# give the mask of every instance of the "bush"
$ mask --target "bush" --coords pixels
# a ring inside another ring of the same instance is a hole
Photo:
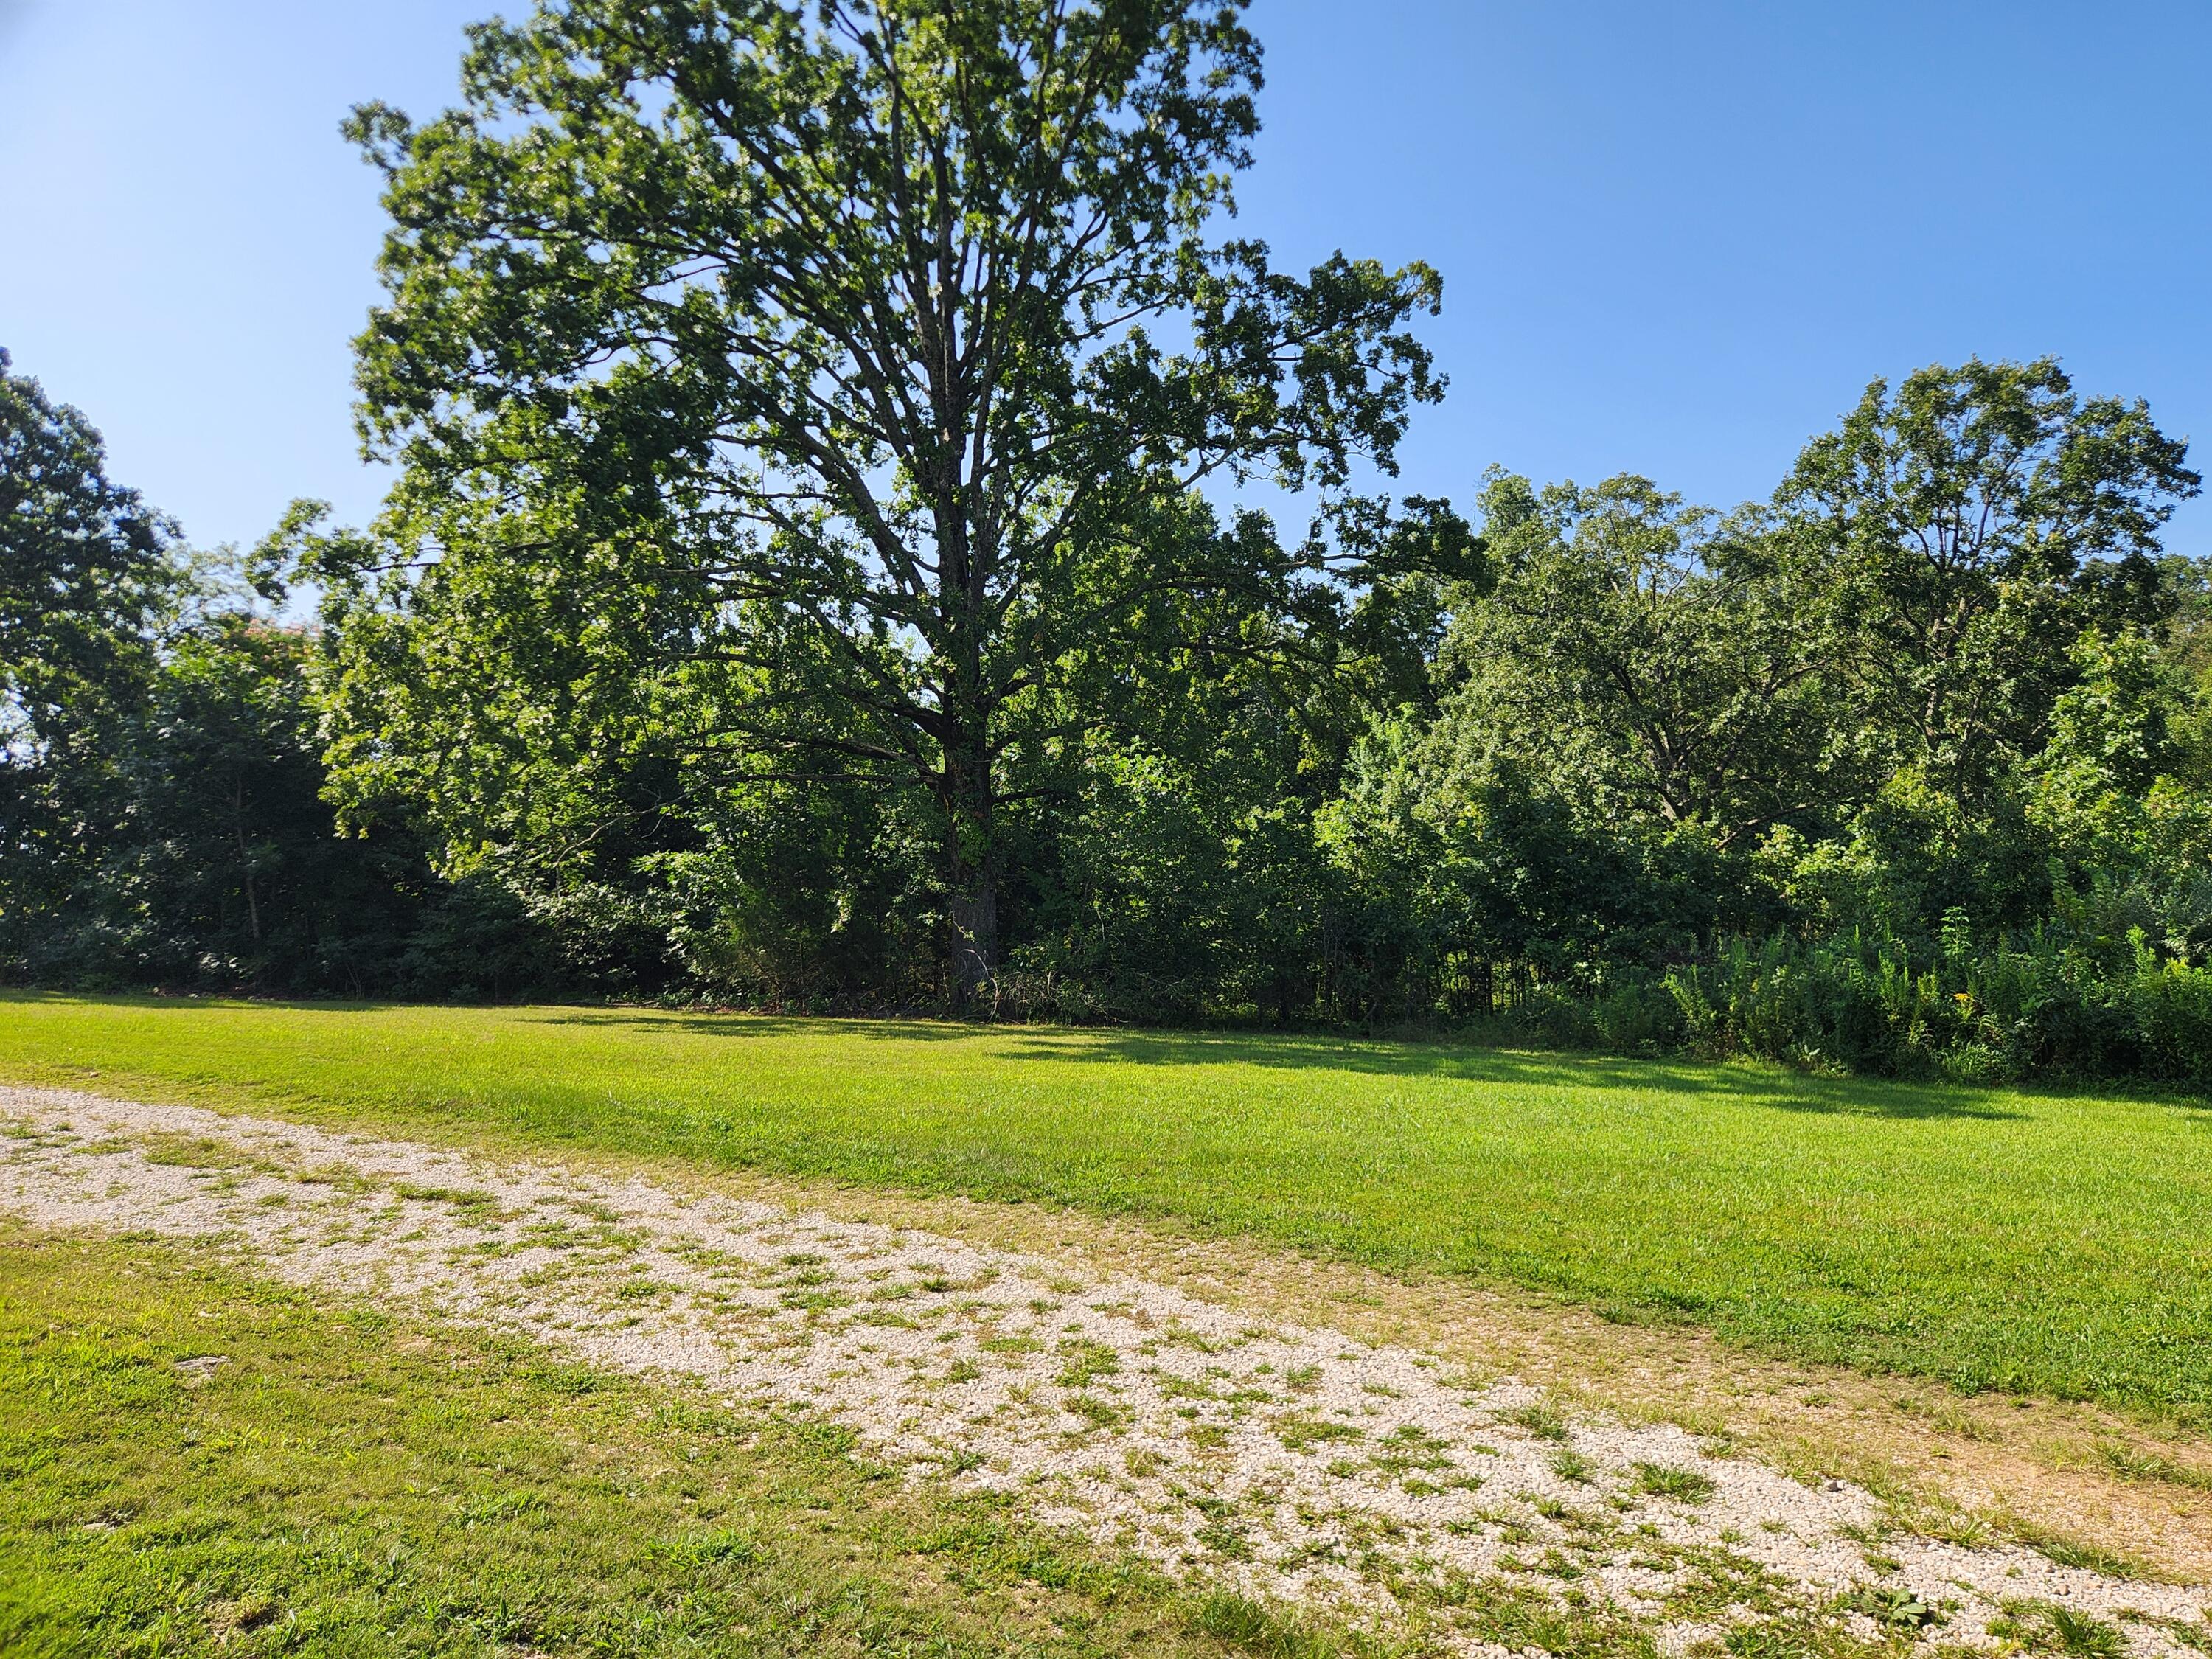
[[[2147,1070],[2158,1077],[2197,1083],[2212,1082],[2212,969],[2172,960],[2160,962],[2140,939],[2132,1001]]]
[[[1747,1055],[1816,1068],[1985,1085],[2040,1075],[2085,1078],[2145,1075],[2180,1082],[2212,1083],[2212,969],[2160,955],[2138,929],[2123,961],[2102,941],[2047,923],[2019,938],[1977,940],[1948,923],[1942,938],[1915,946],[1893,936],[1863,933],[1810,942],[1786,935],[1726,941],[1704,962],[1671,969],[1664,983],[1677,1016],[1675,1044],[1710,1059]]]
[[[1665,1052],[1682,1047],[1688,1033],[1681,1008],[1665,984],[1644,977],[1614,984],[1599,992],[1590,1010],[1598,1041],[1606,1048],[1626,1053],[1645,1054]]]
[[[1595,1047],[1601,1034],[1590,1002],[1560,986],[1545,985],[1537,987],[1511,1012],[1508,1019],[1512,1029],[1542,1045],[1566,1049]]]

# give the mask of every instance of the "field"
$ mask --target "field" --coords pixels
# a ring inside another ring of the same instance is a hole
[[[2212,1114],[2190,1101],[2060,1092],[1985,1092],[1809,1079],[1777,1072],[1287,1036],[1185,1036],[729,1018],[610,1010],[359,1008],[21,996],[0,1001],[0,1077],[123,1095],[241,1108],[501,1149],[577,1147],[981,1198],[1042,1201],[1557,1295],[1629,1320],[1685,1320],[1770,1353],[1942,1379],[1962,1388],[2089,1400],[2198,1424],[2212,1411]]]

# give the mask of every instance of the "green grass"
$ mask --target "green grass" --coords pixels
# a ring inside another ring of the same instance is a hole
[[[2212,1114],[2185,1101],[2055,1092],[1990,1092],[1809,1079],[1780,1072],[1307,1038],[1167,1035],[710,1017],[613,1010],[360,1008],[22,996],[0,1000],[0,1076],[289,1113],[497,1146],[570,1146],[1139,1215],[1405,1269],[1440,1270],[1558,1293],[1626,1318],[1684,1318],[1775,1352],[1942,1378],[1961,1387],[2094,1399],[2199,1420],[2212,1417]]]
[[[1716,1487],[1711,1479],[1696,1471],[1649,1462],[1636,1464],[1637,1476],[1634,1489],[1640,1493],[1672,1498],[1692,1504],[1703,1503],[1711,1496]]]
[[[1093,1556],[1019,1526],[997,1501],[933,1494],[857,1460],[839,1430],[725,1410],[696,1392],[578,1370],[535,1348],[308,1299],[180,1250],[135,1240],[91,1243],[0,1233],[0,1650],[17,1659],[85,1656],[429,1655],[767,1656],[1103,1659],[1109,1656],[1327,1655],[1344,1645],[1263,1607],[1179,1590],[1144,1569]]]

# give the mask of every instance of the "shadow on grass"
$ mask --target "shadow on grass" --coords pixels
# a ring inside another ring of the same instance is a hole
[[[622,1027],[729,1039],[839,1034],[866,1041],[927,1043],[996,1038],[1008,1059],[1053,1064],[1156,1066],[1256,1066],[1273,1070],[1331,1072],[1466,1084],[1711,1096],[1789,1112],[1916,1120],[1952,1118],[2001,1121],[2025,1116],[1985,1093],[1960,1087],[1790,1075],[1700,1061],[1469,1048],[1452,1044],[1353,1039],[1323,1035],[1139,1031],[976,1025],[945,1021],[739,1015],[636,1014],[623,1011],[576,1009],[550,1017],[545,1023]]]
[[[1116,1063],[1148,1066],[1243,1066],[1457,1082],[1716,1097],[1791,1113],[1909,1120],[2018,1120],[2021,1100],[2122,1099],[2178,1109],[2212,1129],[2212,1097],[2203,1091],[2143,1079],[2044,1080],[1986,1090],[1966,1085],[1813,1077],[1767,1067],[1666,1057],[1639,1059],[1561,1051],[1480,1048],[1447,1040],[1384,1040],[1308,1032],[1184,1031],[991,1025],[923,1017],[848,1017],[663,1012],[600,1004],[459,1004],[146,993],[78,993],[0,986],[0,1006],[96,1006],[185,1013],[197,1009],[311,1015],[463,1012],[501,1014],[544,1026],[626,1030],[642,1036],[675,1032],[722,1040],[838,1036],[863,1042],[945,1044],[990,1040],[1009,1058],[1050,1063]]]
[[[1080,1048],[1040,1036],[1017,1048],[1031,1057],[1152,1066],[1218,1065],[1321,1070],[1455,1082],[1721,1097],[1787,1111],[1909,1119],[1961,1118],[2005,1120],[2025,1115],[1970,1089],[1863,1079],[1835,1079],[1768,1073],[1707,1062],[1392,1042],[1206,1034],[1113,1033],[1079,1038]]]
[[[819,1036],[832,1034],[878,1042],[950,1042],[1004,1036],[1018,1028],[919,1018],[766,1014],[744,1012],[704,1013],[660,1012],[606,1007],[565,1007],[540,1004],[517,1007],[514,1012],[532,1016],[538,1024],[618,1027],[647,1034],[675,1032],[723,1039]]]

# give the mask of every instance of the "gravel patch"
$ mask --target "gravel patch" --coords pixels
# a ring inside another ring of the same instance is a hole
[[[2136,1655],[2180,1655],[2208,1641],[2203,1591],[2116,1578],[1964,1531],[1951,1542],[1905,1531],[1867,1491],[1837,1481],[1809,1486],[1684,1431],[1556,1411],[1540,1391],[1510,1381],[1476,1387],[1432,1357],[1322,1329],[1273,1323],[1133,1277],[1072,1278],[1063,1263],[945,1238],[535,1163],[503,1162],[268,1120],[0,1087],[0,1206],[44,1227],[222,1241],[287,1281],[526,1333],[592,1364],[694,1376],[732,1400],[836,1419],[912,1479],[1016,1492],[1036,1520],[1139,1555],[1190,1581],[1307,1605],[1366,1624],[1416,1614],[1434,1632],[1496,1630],[1503,1606],[1648,1626],[1662,1652],[1688,1652],[1752,1621],[1798,1621],[1826,1640],[2076,1649],[2094,1620]],[[212,1376],[222,1355],[186,1362]]]

